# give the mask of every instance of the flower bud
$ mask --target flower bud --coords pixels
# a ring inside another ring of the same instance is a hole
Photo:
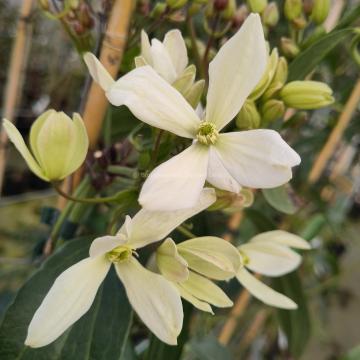
[[[301,15],[302,11],[302,0],[285,0],[284,8],[284,12],[287,19],[291,21],[297,18]]]
[[[285,56],[290,59],[295,57],[299,54],[300,50],[298,46],[290,39],[285,37],[282,37],[280,41],[282,51]]]
[[[267,124],[276,120],[280,118],[284,115],[285,111],[285,105],[283,101],[275,99],[270,99],[263,104],[261,108],[262,120],[265,124]]]
[[[292,24],[295,29],[300,30],[304,29],[307,26],[307,22],[304,16],[302,15],[292,20]]]
[[[258,13],[262,13],[265,9],[267,5],[267,0],[247,0],[247,3],[251,11],[251,12]]]
[[[249,14],[249,13],[248,9],[246,5],[242,5],[236,9],[233,19],[233,25],[235,28],[239,28],[242,25]]]
[[[286,81],[288,76],[288,65],[287,61],[284,57],[280,57],[277,64],[276,70],[274,76],[273,81],[279,82],[283,84],[285,84]]]
[[[297,109],[316,109],[321,108],[333,103],[334,99],[332,95],[332,89],[326,84],[321,82],[313,81],[294,81],[285,85],[283,89],[281,90],[280,95],[286,106]]]
[[[242,188],[239,193],[235,193],[223,190],[216,189],[216,195],[217,199],[215,203],[210,206],[206,211],[215,211],[222,210],[227,213],[231,213],[236,212],[252,205],[254,201],[254,195],[252,191],[248,189]]]
[[[178,90],[178,91],[184,95],[187,91],[189,91],[194,82],[196,74],[196,69],[195,65],[189,65],[183,72],[172,84],[172,86]]]
[[[246,100],[243,106],[238,114],[236,118],[236,126],[240,129],[255,129],[259,127],[260,126],[261,118],[259,113],[253,100],[247,99],[249,100]]]
[[[68,0],[68,6],[73,10],[79,9],[78,8],[80,4],[80,1],[78,0]]]
[[[86,130],[80,115],[76,114],[73,115],[73,122],[65,113],[52,110],[48,110],[35,120],[31,128],[30,135],[30,151],[27,147],[20,133],[12,123],[5,119],[3,123],[5,131],[28,165],[31,171],[44,180],[49,182],[61,180],[78,169],[83,162],[86,156],[88,148],[88,138]]]
[[[322,24],[326,19],[329,13],[330,5],[330,0],[314,0],[313,9],[312,8],[311,19],[317,24]]]
[[[268,59],[267,66],[263,75],[261,79],[255,88],[252,92],[249,97],[250,99],[255,100],[262,96],[262,95],[268,87],[270,84],[274,76],[279,58],[277,49],[275,48],[274,48],[271,53],[271,54]]]
[[[151,17],[156,18],[157,18],[164,14],[165,10],[166,12],[167,4],[165,3],[156,3],[150,14]]]
[[[189,16],[193,16],[197,14],[201,11],[202,7],[202,5],[200,4],[195,3],[191,3],[188,8],[188,12]]]
[[[166,3],[170,9],[175,10],[179,9],[183,7],[187,4],[188,1],[186,0],[166,0]]]
[[[230,20],[234,17],[236,10],[236,0],[228,0],[227,6],[225,8],[221,13],[220,15],[222,19],[226,20]]]
[[[219,12],[220,12],[226,9],[228,5],[229,1],[230,0],[214,0],[213,5],[215,10]]]
[[[38,0],[40,7],[44,10],[49,10],[50,6],[49,5],[49,0]]]
[[[277,4],[274,2],[272,2],[268,4],[263,13],[262,16],[263,23],[267,26],[272,27],[276,26],[279,20],[279,12]]]
[[[199,103],[205,87],[205,80],[200,80],[196,82],[192,86],[184,95],[185,98],[191,106],[195,109],[198,105]]]

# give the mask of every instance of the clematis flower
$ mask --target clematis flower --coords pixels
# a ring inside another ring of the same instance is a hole
[[[30,151],[26,145],[20,133],[10,121],[3,119],[3,126],[9,138],[13,143],[24,159],[32,172],[40,178],[49,182],[63,179],[79,168],[85,159],[88,149],[88,136],[83,122],[79,114],[74,113],[72,121],[65,113],[52,110],[48,110],[36,119],[31,128],[30,135]]]
[[[124,76],[110,86],[105,87],[107,99],[115,106],[126,105],[137,118],[150,125],[193,140],[192,145],[181,153],[155,168],[145,182],[138,200],[144,208],[155,210],[171,210],[191,207],[196,203],[205,181],[220,189],[238,193],[242,186],[253,188],[273,188],[288,182],[292,176],[291,168],[300,163],[300,157],[275,131],[262,129],[228,133],[219,133],[236,115],[263,75],[267,62],[267,52],[260,17],[256,14],[251,14],[237,33],[223,45],[209,67],[209,88],[207,96],[207,104],[204,118],[200,118],[179,92],[162,79],[150,66],[139,67]],[[95,58],[87,64],[96,82],[106,85],[106,71]]]
[[[146,32],[142,29],[141,36],[141,56],[135,58],[135,63],[137,67],[145,65],[149,65],[153,67],[156,72],[169,83],[172,84],[182,75],[188,64],[188,57],[185,42],[179,30],[172,30],[166,33],[166,34],[162,43],[157,39],[152,39],[150,44],[149,38]]]
[[[177,245],[171,238],[166,239],[156,252],[156,260],[157,266],[161,274],[175,285],[183,298],[191,303],[197,308],[203,311],[213,313],[211,305],[219,307],[228,307],[234,305],[228,297],[218,286],[213,283],[210,279],[221,280],[227,280],[234,277],[241,265],[241,259],[237,250],[234,246],[220,238],[207,236],[184,241]]]
[[[290,248],[306,250],[311,248],[308,242],[296,235],[281,230],[277,230],[262,233],[254,237],[247,243],[238,247],[238,248],[243,259],[244,267],[240,268],[236,276],[239,282],[256,298],[268,305],[286,309],[296,309],[297,305],[293,300],[267,286],[250,273],[247,269],[266,276],[277,277],[284,275],[293,271],[301,264],[301,256]]]
[[[214,191],[210,189],[204,189],[199,202],[194,208],[172,212],[152,212],[142,209],[131,219],[128,215],[124,224],[115,236],[105,236],[95,239],[90,246],[89,257],[82,260],[60,274],[34,315],[29,326],[25,344],[32,347],[42,347],[52,342],[89,310],[95,298],[97,291],[113,264],[120,280],[124,286],[130,303],[144,323],[159,339],[168,344],[175,345],[182,327],[183,313],[181,301],[179,293],[175,286],[161,275],[152,272],[143,267],[135,257],[137,249],[162,239],[185,220],[208,207],[215,201]]]

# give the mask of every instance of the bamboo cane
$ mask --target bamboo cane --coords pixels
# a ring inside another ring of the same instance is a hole
[[[118,73],[127,41],[128,31],[132,13],[134,9],[136,0],[115,0],[111,12],[104,38],[101,47],[99,59],[112,77],[116,78]],[[98,140],[105,115],[108,106],[108,102],[103,90],[100,86],[93,81],[88,92],[84,107],[83,118],[89,138],[89,143],[90,149],[94,149]],[[63,187],[68,191],[79,183],[82,176],[82,168],[72,176],[65,180]],[[58,208],[63,208],[66,202],[65,198],[59,197],[58,204]]]
[[[23,0],[20,11],[16,31],[16,35],[12,50],[8,75],[5,92],[3,109],[3,117],[13,122],[17,105],[20,100],[20,96],[24,77],[24,73],[26,68],[30,46],[32,33],[32,24],[29,20],[34,3],[34,0]],[[8,138],[5,131],[1,131],[0,136],[0,196],[2,191],[6,164],[6,147],[8,142]]]
[[[320,152],[309,174],[308,180],[310,184],[314,183],[319,179],[325,168],[329,160],[338,146],[342,136],[352,117],[352,116],[358,105],[360,100],[360,78],[356,84],[348,100],[345,105],[344,109],[341,114],[336,125],[332,131],[329,138]]]

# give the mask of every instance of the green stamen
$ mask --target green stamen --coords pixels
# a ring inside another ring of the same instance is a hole
[[[215,124],[209,122],[203,121],[205,122],[200,123],[198,132],[197,136],[197,140],[202,144],[207,145],[211,145],[215,144],[219,135],[219,133],[216,128]]]

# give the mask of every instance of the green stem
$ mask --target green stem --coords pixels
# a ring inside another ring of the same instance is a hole
[[[118,193],[112,196],[96,198],[79,198],[75,196],[70,195],[64,192],[61,188],[58,183],[52,183],[52,184],[54,188],[59,194],[65,198],[70,201],[78,202],[82,203],[93,204],[105,203],[115,201],[118,199]]]
[[[164,130],[159,130],[155,143],[151,158],[150,167],[150,168],[154,168],[156,164],[156,162],[158,155],[161,139],[164,133]]]
[[[180,233],[181,233],[187,237],[190,238],[196,238],[197,236],[191,232],[182,225],[181,225],[176,228]]]
[[[187,24],[188,32],[190,36],[191,42],[192,51],[196,65],[198,71],[199,71],[201,78],[205,79],[206,74],[203,67],[199,50],[197,43],[196,33],[195,30],[192,18],[188,15],[187,20]]]

